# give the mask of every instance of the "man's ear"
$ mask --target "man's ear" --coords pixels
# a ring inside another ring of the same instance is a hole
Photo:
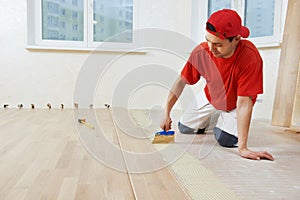
[[[241,40],[241,36],[239,35],[235,37],[236,42],[237,41]]]

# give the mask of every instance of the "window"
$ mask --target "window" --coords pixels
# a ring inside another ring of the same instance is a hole
[[[132,2],[123,0],[114,1],[108,0],[97,1],[100,3],[94,4],[93,11],[94,15],[93,16],[94,26],[93,24],[94,34],[93,38],[95,42],[109,41],[123,43],[131,43],[133,39],[132,31],[133,17],[129,18],[123,16],[123,12],[128,12],[133,13],[133,9]],[[131,24],[131,26],[124,26],[125,23]],[[119,5],[116,4],[119,3]]]
[[[253,42],[259,47],[271,46],[275,46],[280,45],[283,28],[283,20],[285,12],[285,7],[283,3],[287,3],[287,0],[281,1],[283,0],[207,0],[205,5],[201,0],[193,0],[192,29],[192,37],[195,41],[199,42],[203,40],[205,33],[205,24],[210,14],[218,10],[226,8],[233,9],[237,11],[241,17],[244,25],[250,29],[250,34],[249,39]],[[203,12],[204,9],[207,12]]]
[[[226,8],[230,9],[231,7],[231,2],[232,4],[231,0],[213,0],[208,2],[208,14],[207,18],[208,17],[214,12],[218,10],[220,10]]]
[[[252,1],[246,0],[245,5],[245,11],[244,22],[247,27],[251,28],[252,32],[251,31],[250,37],[263,37],[270,36],[274,35],[274,30],[275,12],[275,0],[266,0]]]
[[[104,50],[122,50],[131,49],[135,46],[137,46],[140,41],[134,33],[134,28],[137,28],[138,8],[137,0],[35,0],[37,1],[28,0],[28,42],[29,48],[33,48],[84,49],[92,49],[100,46]]]

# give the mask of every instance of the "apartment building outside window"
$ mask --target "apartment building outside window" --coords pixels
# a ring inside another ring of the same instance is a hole
[[[135,41],[133,29],[136,25],[134,18],[137,14],[135,13],[137,2],[135,5],[136,0],[42,0],[32,1],[28,0],[28,30],[29,37],[28,44],[32,46],[40,47],[67,47],[92,48],[103,43],[110,43],[109,46],[116,48],[120,46],[132,45]]]

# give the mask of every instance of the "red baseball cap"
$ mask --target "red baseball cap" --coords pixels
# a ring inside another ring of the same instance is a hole
[[[243,37],[243,38],[247,38],[249,36],[250,32],[248,28],[244,26],[242,26],[242,21],[240,17],[236,11],[228,9],[224,9],[215,12],[210,16],[206,24],[206,30],[210,33],[222,39],[239,35]],[[216,31],[209,29],[208,24],[212,24],[215,30]]]

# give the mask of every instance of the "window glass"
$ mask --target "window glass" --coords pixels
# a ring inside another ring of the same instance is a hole
[[[133,28],[133,0],[94,0],[93,9],[94,12],[93,17],[93,27],[94,39],[93,37],[94,42],[110,42],[127,43],[131,43],[133,39],[133,34],[132,36]]]
[[[208,3],[208,17],[214,12],[218,10],[228,8],[229,10],[232,6],[231,5],[231,0],[209,0]]]
[[[47,40],[56,40],[79,41],[83,41],[84,35],[83,4],[83,0],[60,0],[62,1],[54,0],[42,0],[42,39]]]
[[[274,27],[274,20],[275,4],[275,0],[246,0],[245,3],[245,11],[244,22],[246,26],[250,29],[250,37],[258,37],[271,36],[273,35]]]

